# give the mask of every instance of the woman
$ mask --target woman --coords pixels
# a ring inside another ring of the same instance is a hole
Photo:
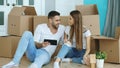
[[[75,11],[71,11],[70,14],[70,20],[69,18],[70,22],[69,23],[68,22],[69,26],[66,26],[66,28],[64,38],[64,44],[60,50],[54,63],[54,68],[60,68],[59,66],[59,62],[61,61],[72,62],[82,64],[89,64],[88,55],[90,51],[90,38],[91,34],[90,30],[86,29],[83,25],[82,27],[82,17],[81,13],[77,10],[73,10]]]

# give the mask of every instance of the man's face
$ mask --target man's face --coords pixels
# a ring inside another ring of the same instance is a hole
[[[54,16],[51,20],[51,25],[56,29],[58,29],[60,22],[61,24],[60,20],[60,16]]]

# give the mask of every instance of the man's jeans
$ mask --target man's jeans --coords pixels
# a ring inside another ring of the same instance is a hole
[[[50,56],[48,52],[46,50],[42,49],[36,49],[35,44],[32,33],[28,31],[24,32],[24,33],[21,38],[19,42],[18,47],[14,56],[13,61],[14,63],[19,64],[21,59],[22,58],[24,53],[26,53],[27,58],[32,62],[36,64],[37,64],[38,68],[41,68],[43,66],[41,65],[47,64],[50,60]]]
[[[64,44],[60,50],[57,56],[57,58],[62,58],[60,59],[67,58],[71,58],[72,60],[72,62],[77,63],[83,64],[82,63],[83,57],[85,53],[86,49],[82,49],[81,51],[78,51],[76,48],[70,47]]]

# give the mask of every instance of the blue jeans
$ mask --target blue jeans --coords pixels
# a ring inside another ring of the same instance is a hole
[[[22,58],[24,53],[26,53],[27,58],[32,62],[36,64],[37,64],[38,68],[40,68],[45,64],[49,63],[50,59],[50,55],[49,54],[46,50],[42,49],[36,49],[35,44],[32,33],[28,31],[24,32],[24,33],[21,38],[19,42],[18,47],[14,56],[13,61],[14,63],[19,64],[21,59]]]
[[[80,51],[75,48],[67,46],[68,45],[63,45],[59,52],[57,56],[57,58],[63,59],[64,58],[71,58],[72,60],[72,62],[82,64],[83,57],[85,53],[86,49],[83,49]]]

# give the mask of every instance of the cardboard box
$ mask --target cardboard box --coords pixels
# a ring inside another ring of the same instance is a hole
[[[34,16],[34,30],[35,30],[37,25],[43,23],[47,23],[48,21],[48,20],[47,16]],[[61,16],[61,24],[66,25],[68,25],[69,20],[69,16]],[[95,40],[93,39],[91,39],[91,52],[89,53],[95,53],[96,52],[96,48],[97,48],[95,45]],[[87,26],[90,28],[96,28],[96,26]],[[94,32],[94,30],[90,30],[93,32]],[[96,23],[95,25],[97,25]],[[87,25],[87,24],[86,23],[86,25]],[[92,23],[92,25],[93,25],[93,24]],[[99,29],[100,31],[100,28]],[[98,32],[98,34],[99,34],[99,33]],[[55,52],[55,54],[56,54],[56,53]]]
[[[9,14],[8,17],[8,34],[20,36],[22,36],[22,35],[24,31],[29,31],[33,32],[33,16],[37,15],[36,14],[36,12],[34,8],[34,7],[13,7],[13,8]]]
[[[90,54],[95,54],[95,52],[97,51],[97,47],[96,44],[97,46],[96,42],[98,42],[92,38],[91,39],[90,50]]]
[[[106,58],[105,62],[120,63],[120,27],[117,27],[116,30],[115,34],[115,38],[113,38],[102,36],[92,36],[93,39],[98,41],[99,42],[95,42],[99,45],[94,45],[98,47],[100,51],[105,51],[107,54],[107,60]]]
[[[34,27],[33,25],[34,29],[35,30],[38,24],[47,23],[48,23],[48,17],[46,16],[34,16]],[[67,25],[69,21],[67,20],[69,20],[69,16],[62,16],[60,17],[61,19],[61,24],[66,25]]]
[[[18,43],[20,39],[20,37],[14,36],[6,36],[2,37],[1,35],[0,40],[0,57],[13,57],[15,52],[18,45]]]
[[[47,16],[34,16],[34,30],[35,30],[38,24],[47,23],[48,23],[48,19]],[[67,25],[69,21],[68,22],[69,18],[68,16],[62,16],[60,17],[61,19],[61,24],[65,25],[66,26]],[[54,58],[57,54],[60,48],[61,48],[60,44],[56,49],[55,53],[52,55],[52,58]]]
[[[97,7],[96,5],[78,5],[77,4],[76,9],[80,11],[82,15],[82,19],[83,25],[87,26],[91,31],[92,35],[100,35],[100,27],[99,20],[99,16],[98,12]]]

